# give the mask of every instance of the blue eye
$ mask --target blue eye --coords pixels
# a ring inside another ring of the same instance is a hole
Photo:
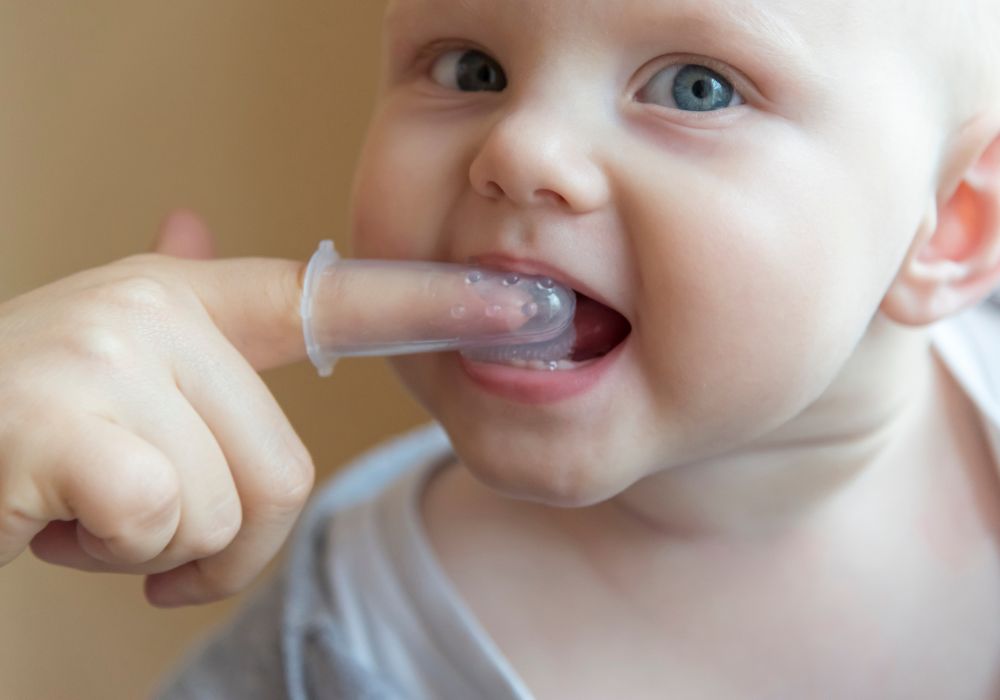
[[[445,53],[436,59],[431,69],[431,78],[441,86],[466,92],[502,92],[507,86],[507,78],[500,64],[494,59],[479,50],[453,50]]]
[[[655,104],[684,111],[708,112],[744,104],[743,98],[735,90],[730,82],[716,72],[703,66],[689,64],[672,66],[658,71],[635,97],[639,102]]]

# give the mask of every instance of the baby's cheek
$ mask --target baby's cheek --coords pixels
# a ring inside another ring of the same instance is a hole
[[[418,132],[398,126],[389,115],[372,126],[355,180],[352,207],[352,230],[354,254],[359,257],[406,259],[425,259],[433,257],[443,235],[442,226],[450,191],[455,188],[439,161],[439,150]]]
[[[385,206],[385,197],[380,191],[380,187],[359,181],[355,191],[353,206],[353,220],[352,224],[353,256],[361,258],[388,259],[412,259],[417,257],[417,242],[397,233],[399,225],[395,214],[390,208]]]
[[[689,426],[688,436],[697,435],[705,448],[747,440],[778,427],[804,408],[833,378],[835,360],[832,354],[814,351],[813,334],[818,330],[794,318],[794,314],[775,315],[775,308],[763,309],[748,300],[744,302],[731,301],[725,306],[711,308],[708,304],[675,313],[669,337],[683,339],[664,342],[654,370],[658,401],[665,414],[676,416]]]
[[[829,383],[848,351],[852,322],[830,298],[836,265],[823,260],[829,252],[809,241],[793,218],[782,220],[774,214],[781,207],[756,206],[745,198],[731,197],[739,206],[730,211],[718,202],[710,218],[704,217],[704,208],[675,205],[655,218],[669,223],[642,239],[645,248],[639,255],[644,292],[644,322],[637,327],[642,354],[662,415],[675,416],[690,427],[689,435],[697,435],[706,448],[726,442],[749,439],[780,425],[799,411]]]

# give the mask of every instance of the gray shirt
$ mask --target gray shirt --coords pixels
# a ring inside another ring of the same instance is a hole
[[[445,434],[434,424],[393,441],[361,457],[325,488],[300,521],[283,574],[265,586],[236,617],[191,655],[182,669],[157,696],[169,700],[185,698],[293,699],[318,698],[372,699],[399,698],[446,700],[530,700],[531,695],[455,591],[435,557],[419,516],[419,498],[428,476],[454,458]]]

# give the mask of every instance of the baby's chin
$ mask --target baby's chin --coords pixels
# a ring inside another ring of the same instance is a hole
[[[478,481],[503,496],[559,507],[585,507],[613,498],[647,475],[651,448],[634,429],[638,417],[619,413],[593,410],[586,405],[556,407],[549,411],[536,407],[518,407],[464,388],[457,369],[443,357],[429,355],[394,358],[391,364],[411,394],[441,425],[447,433],[459,460]]]
[[[610,446],[598,444],[591,440],[575,447],[568,440],[560,440],[536,433],[526,432],[513,433],[489,427],[479,429],[450,425],[448,420],[438,417],[450,438],[458,459],[478,481],[502,496],[556,507],[571,508],[590,506],[613,498],[633,484],[639,476],[630,473],[628,456]]]

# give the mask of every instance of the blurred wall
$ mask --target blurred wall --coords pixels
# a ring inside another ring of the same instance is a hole
[[[0,300],[64,275],[147,248],[160,221],[172,207],[188,206],[203,214],[217,235],[221,255],[306,258],[320,238],[334,236],[344,251],[350,177],[374,93],[382,0],[172,0],[0,0]],[[0,571],[0,698],[133,698],[145,696],[155,679],[200,632],[231,610],[233,603],[172,612],[157,611],[144,604],[139,579],[74,573],[40,564],[28,553]],[[322,474],[381,439],[427,419],[399,389],[381,363],[355,360],[342,362],[333,380],[320,381],[306,365],[273,372],[266,378],[310,449]]]

